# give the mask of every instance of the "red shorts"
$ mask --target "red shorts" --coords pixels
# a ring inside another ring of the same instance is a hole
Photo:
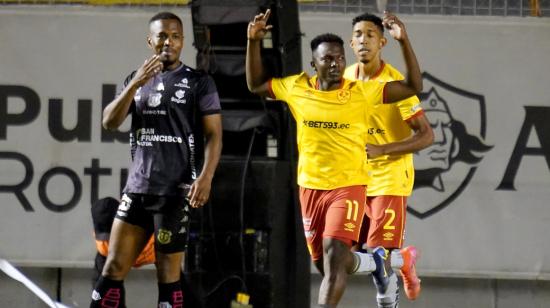
[[[304,188],[300,187],[300,200],[304,229],[307,243],[309,251],[313,260],[319,260],[323,255],[323,238],[334,238],[342,241],[350,247],[358,241],[362,220],[364,216],[364,205],[366,201],[366,186],[351,186],[329,190],[317,190]]]
[[[402,248],[404,238],[406,215],[406,205],[407,197],[403,196],[376,196],[367,198],[365,214],[360,236],[360,243],[366,243],[369,248],[373,248],[379,246],[386,248]]]

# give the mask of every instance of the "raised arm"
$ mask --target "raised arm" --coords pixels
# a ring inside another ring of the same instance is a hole
[[[434,137],[432,128],[428,120],[424,114],[420,114],[407,121],[408,125],[414,130],[414,134],[410,137],[400,141],[381,145],[367,144],[367,152],[368,158],[375,158],[382,155],[398,155],[412,153],[416,152],[432,145]]]
[[[400,43],[406,66],[406,73],[405,80],[389,82],[386,86],[385,91],[385,103],[389,103],[396,102],[417,94],[422,90],[422,78],[419,65],[408,36],[404,25],[396,16],[386,12],[383,21],[384,26],[388,29],[391,36]]]
[[[246,78],[248,89],[253,93],[263,96],[269,96],[269,87],[267,81],[269,76],[265,76],[261,55],[261,41],[272,27],[272,26],[266,24],[270,14],[269,8],[265,13],[262,13],[255,16],[253,21],[249,22],[247,32],[247,36],[248,40],[247,44],[246,63]]]
[[[103,115],[102,124],[105,129],[114,130],[118,128],[124,121],[127,115],[137,89],[144,85],[147,81],[162,70],[162,64],[159,59],[159,55],[153,55],[152,57],[146,60],[120,94],[111,102],[107,105],[103,111]]]

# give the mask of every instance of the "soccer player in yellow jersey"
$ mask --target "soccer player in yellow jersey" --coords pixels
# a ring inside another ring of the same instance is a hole
[[[367,192],[366,218],[362,226],[360,244],[364,243],[371,249],[381,246],[392,252],[386,262],[401,270],[405,292],[408,298],[414,300],[420,294],[420,281],[416,275],[415,265],[417,253],[415,247],[411,246],[401,249],[403,245],[406,216],[406,201],[412,191],[414,180],[413,153],[429,146],[433,141],[432,129],[422,109],[418,98],[414,96],[396,103],[378,106],[369,115],[369,133],[367,137],[368,162],[371,169]],[[387,44],[382,18],[366,13],[353,18],[353,31],[350,43],[358,62],[348,67],[343,76],[351,80],[391,81],[404,79],[401,73],[392,66],[381,59],[382,48]],[[390,30],[390,35],[395,36],[394,32]],[[391,282],[397,284],[396,278]]]
[[[411,97],[422,90],[422,79],[417,61],[401,21],[392,15],[386,14],[384,24],[401,33],[395,38],[400,42],[407,67],[407,78],[402,81],[382,82],[345,80],[343,75],[346,64],[343,39],[333,34],[319,35],[311,41],[312,63],[318,78],[311,78],[304,73],[282,78],[265,77],[260,51],[262,39],[271,27],[267,22],[270,13],[268,9],[265,14],[258,14],[249,24],[246,63],[247,84],[250,91],[262,96],[268,96],[287,103],[297,123],[297,140],[299,153],[298,180],[302,216],[308,247],[315,265],[323,276],[318,301],[320,307],[336,307],[344,291],[348,275],[357,272],[371,272],[375,275],[384,277],[386,272],[384,261],[387,251],[381,247],[372,253],[352,252],[351,247],[358,242],[366,198],[366,185],[368,181],[368,167],[365,151],[368,133],[367,116],[379,106]],[[388,285],[387,276],[384,281]]]

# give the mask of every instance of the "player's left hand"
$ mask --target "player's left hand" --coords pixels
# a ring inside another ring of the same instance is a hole
[[[402,41],[406,39],[407,39],[407,35],[404,24],[403,24],[401,20],[396,16],[392,14],[387,11],[384,12],[383,22],[382,22],[384,26],[388,30],[390,34],[395,40]]]
[[[384,147],[383,145],[367,144],[366,147],[367,156],[370,160],[371,159],[384,155]]]
[[[191,186],[189,192],[187,196],[189,199],[189,204],[194,208],[199,208],[205,205],[209,198],[210,193],[211,189],[211,180],[209,180],[204,177],[199,176]]]

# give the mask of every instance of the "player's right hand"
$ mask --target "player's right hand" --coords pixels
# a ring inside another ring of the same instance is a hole
[[[160,55],[154,55],[148,59],[146,59],[142,66],[138,69],[133,79],[133,80],[137,87],[141,87],[150,79],[154,76],[161,72],[163,68],[163,64],[160,60]]]
[[[383,145],[367,144],[366,146],[367,158],[371,159],[376,158],[380,156],[384,155],[384,147]]]
[[[247,32],[247,38],[250,40],[262,40],[265,36],[268,31],[272,28],[272,25],[267,25],[267,21],[270,15],[270,8],[265,13],[261,13],[255,16],[253,20],[249,22]]]

